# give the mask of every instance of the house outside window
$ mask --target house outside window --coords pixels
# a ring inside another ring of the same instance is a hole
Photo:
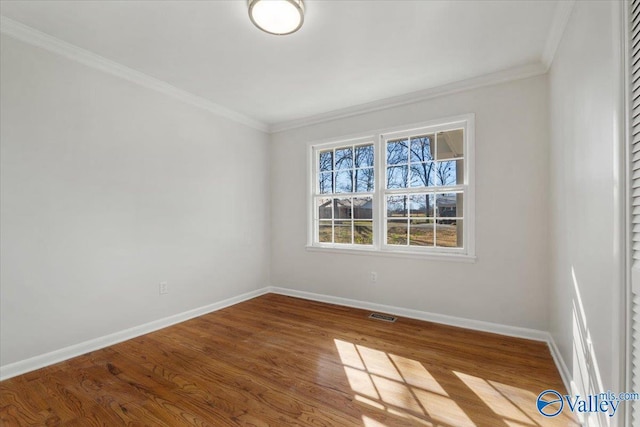
[[[354,251],[379,254],[448,257],[456,259],[473,259],[475,255],[474,229],[475,225],[474,198],[474,116],[470,115],[377,132],[364,137],[309,144],[310,210],[308,236],[308,248],[314,250]]]

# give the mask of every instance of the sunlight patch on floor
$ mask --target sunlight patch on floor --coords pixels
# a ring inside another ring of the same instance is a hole
[[[390,354],[389,356],[402,375],[404,382],[410,385],[422,388],[422,389],[445,396],[449,396],[446,392],[428,371],[420,362],[396,355]]]
[[[517,427],[564,426],[575,425],[570,416],[564,413],[554,419],[543,419],[537,411],[535,404],[538,395],[528,390],[461,372],[451,371],[430,373],[423,364],[415,360],[338,339],[333,339],[349,384],[354,394],[355,401],[372,411],[369,415],[377,414],[384,419],[389,415],[407,420],[413,425],[422,425],[430,427],[475,427],[477,423],[483,423],[494,418],[497,425],[504,427]],[[387,424],[367,415],[362,415],[364,427],[391,427],[394,423]],[[440,384],[434,375],[447,377],[447,383]],[[451,396],[452,384],[455,384],[456,398]],[[451,382],[454,377],[460,381],[459,385]],[[467,389],[461,395],[460,386]],[[449,394],[442,384],[450,388]]]
[[[364,427],[388,427],[387,425],[380,422],[372,418],[368,417],[364,415],[363,414],[362,419]]]
[[[517,406],[508,399],[504,395],[485,380],[474,376],[458,372],[454,372],[479,398],[497,414],[510,421],[514,421],[529,426],[536,426],[537,424],[530,418]],[[528,402],[531,407],[531,402],[535,401],[535,397]]]
[[[452,399],[443,388],[421,363],[407,358],[336,339],[335,344],[341,359],[348,382],[355,395],[355,400],[372,408],[396,416],[410,420],[413,424],[431,427],[439,426],[475,427],[474,423]],[[363,425],[379,427],[385,424],[363,415]]]
[[[432,419],[452,426],[461,427],[474,427],[475,424],[455,401],[447,397],[422,390],[416,389],[414,392],[427,413]]]

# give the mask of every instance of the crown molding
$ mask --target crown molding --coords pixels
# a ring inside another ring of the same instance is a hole
[[[205,99],[176,87],[170,84],[81,48],[8,18],[0,15],[0,32],[15,39],[42,48],[93,68],[113,75],[172,97],[186,103],[208,111],[216,115],[264,132],[269,130],[268,125]]]
[[[500,71],[431,88],[358,105],[289,121],[274,124],[269,127],[270,133],[275,133],[336,120],[415,103],[438,97],[488,86],[545,74],[548,69],[543,63],[537,62]]]
[[[171,85],[165,82],[115,62],[8,18],[0,15],[0,32],[16,39],[61,55],[91,67],[116,76],[172,97],[225,118],[264,132],[275,133],[336,120],[415,103],[438,97],[506,82],[532,77],[546,73],[550,67],[576,1],[574,0],[559,1],[542,56],[541,61],[435,87],[301,118],[272,124],[268,124],[254,119]]]
[[[550,68],[555,56],[558,47],[561,41],[569,19],[574,7],[576,0],[567,0],[563,1],[559,1],[557,4],[553,21],[550,28],[541,59],[547,70]]]

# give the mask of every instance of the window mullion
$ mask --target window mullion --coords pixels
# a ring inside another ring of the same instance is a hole
[[[315,163],[311,169],[314,182],[312,195],[314,212],[311,216],[313,237],[321,246],[330,246],[319,241],[320,226],[319,207],[321,198],[331,199],[331,246],[335,248],[357,249],[356,228],[356,210],[360,219],[359,241],[366,244],[368,250],[383,250],[393,252],[444,253],[466,255],[475,253],[475,242],[473,242],[474,188],[473,176],[469,171],[473,169],[473,114],[403,131],[376,134],[373,139],[369,137],[334,143],[312,146],[314,155],[307,157]],[[350,240],[345,240],[346,224],[337,229],[338,216],[346,219],[346,209],[350,209]],[[426,150],[430,150],[433,164],[429,169],[418,168],[413,175],[411,165],[420,165],[430,157]],[[387,207],[387,199],[391,196],[407,196],[407,204],[402,206],[395,202]],[[331,156],[331,189],[323,179],[329,178],[327,163],[329,152]],[[422,184],[456,183],[457,185],[412,187],[412,182]],[[392,226],[390,245],[387,240],[388,221],[403,219]],[[390,166],[398,169],[389,169],[391,187],[402,186],[406,188],[387,188],[387,170]],[[400,223],[404,223],[406,235],[401,239]],[[355,190],[367,190],[372,181],[374,189],[365,193]],[[412,231],[412,211],[417,220]],[[351,188],[347,188],[347,176],[351,177]],[[426,201],[412,195],[427,195]],[[325,228],[323,240],[330,241]],[[387,218],[387,209],[392,210],[392,216]],[[336,192],[348,189],[352,190],[347,193]],[[388,160],[387,149],[392,151]],[[412,159],[412,146],[416,152]],[[417,238],[412,245],[413,234]],[[375,175],[371,182],[370,172]],[[323,208],[322,215],[329,213]],[[340,238],[341,243],[336,243],[336,238]],[[438,247],[439,242],[447,246]],[[455,162],[452,166],[445,162]],[[341,173],[338,178],[338,165]]]
[[[376,216],[374,219],[374,230],[376,230],[376,235],[374,235],[374,243],[377,249],[382,248],[386,243],[386,222],[384,212],[386,208],[385,204],[384,195],[386,175],[386,151],[382,135],[377,135],[376,140],[376,148],[374,152],[375,189],[376,193],[375,199],[377,208],[376,211]]]

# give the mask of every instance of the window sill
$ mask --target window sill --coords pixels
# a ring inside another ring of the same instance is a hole
[[[306,250],[310,252],[317,252],[328,253],[375,256],[421,259],[439,261],[448,261],[468,263],[475,263],[477,260],[476,256],[472,255],[452,253],[430,253],[411,251],[399,251],[374,249],[346,247],[344,248],[307,245]]]

